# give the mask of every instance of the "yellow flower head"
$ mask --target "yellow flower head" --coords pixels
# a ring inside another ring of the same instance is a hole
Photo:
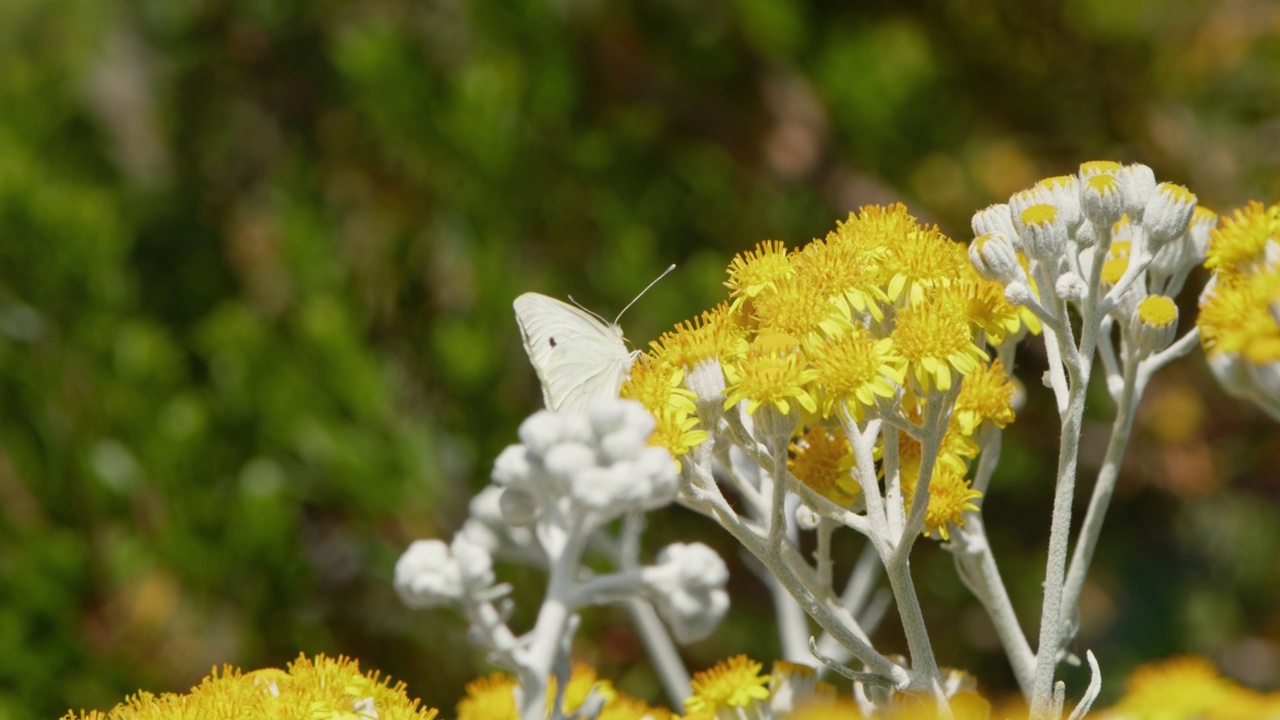
[[[989,422],[997,427],[1004,428],[1016,418],[1012,403],[1014,388],[1013,381],[1000,360],[996,359],[989,364],[985,364],[966,377],[953,409],[952,420],[964,435],[972,436],[983,422]]]
[[[838,305],[846,318],[866,314],[878,322],[883,319],[882,303],[888,303],[888,297],[880,287],[882,273],[881,262],[887,254],[887,248],[876,235],[878,224],[874,221],[880,208],[869,207],[861,209],[866,222],[853,213],[823,240],[814,240],[792,257],[797,274]],[[908,224],[914,228],[914,220]]]
[[[771,679],[769,675],[761,675],[762,664],[751,660],[744,655],[739,655],[721,661],[710,669],[696,673],[691,681],[692,696],[686,700],[685,707],[688,715],[709,711],[713,714],[718,708],[745,708],[769,698],[768,686]]]
[[[674,330],[663,333],[658,340],[650,343],[652,349],[651,356],[673,366],[691,370],[706,361],[714,359],[722,362],[745,352],[745,331],[738,319],[730,314],[728,303],[721,303],[710,311],[704,311],[698,319],[677,324]]]
[[[1201,331],[1201,342],[1207,354],[1240,354],[1254,364],[1261,365],[1280,359],[1280,325],[1268,309],[1271,304],[1280,303],[1280,266],[1263,273],[1247,276],[1217,276],[1217,281],[1202,298],[1197,324]]]
[[[691,448],[701,444],[708,438],[707,432],[699,428],[695,394],[683,387],[684,369],[666,362],[651,359],[647,362],[643,359],[633,365],[629,379],[621,388],[621,397],[636,400],[646,407],[655,420],[655,428],[648,441],[652,445],[666,448],[676,457],[686,454]]]
[[[893,397],[904,381],[905,360],[894,352],[893,341],[887,338],[875,339],[860,327],[854,327],[812,350],[812,362],[822,400],[822,415],[830,418],[839,407],[845,406],[856,419],[862,420],[866,408],[874,406],[879,398]]]
[[[776,283],[774,287],[758,294],[752,304],[753,316],[761,333],[772,332],[799,338],[807,346],[827,337],[841,332],[850,325],[848,313],[843,311],[840,305],[832,302],[826,290],[815,283],[812,276],[798,274]]]
[[[744,400],[747,401],[747,412],[753,415],[762,404],[771,404],[784,416],[791,414],[791,402],[795,402],[812,414],[817,411],[817,404],[809,388],[817,373],[808,367],[797,341],[792,337],[776,334],[762,334],[755,339],[746,355],[736,362],[724,366],[727,380],[725,410]]]
[[[1031,333],[1038,334],[1040,326],[1034,315],[1025,309],[1011,305],[1005,298],[1002,286],[998,283],[982,279],[970,265],[965,278],[947,289],[959,293],[965,298],[968,317],[975,328],[983,331],[989,344],[997,347],[1003,344],[1006,338],[1015,335],[1026,325]]]
[[[966,247],[942,234],[936,226],[919,226],[900,237],[887,242],[888,254],[884,261],[885,275],[888,280],[886,294],[891,301],[896,301],[905,294],[910,305],[922,303],[929,290],[948,285],[954,280],[966,274],[966,267],[970,265]]]
[[[791,276],[794,272],[785,245],[780,241],[774,240],[759,243],[754,251],[748,251],[735,256],[727,270],[729,278],[724,284],[730,291],[730,296],[734,299],[730,309],[736,313],[744,302],[752,299],[766,289],[775,288],[778,282]]]
[[[420,706],[420,701],[407,697],[403,682],[392,685],[376,671],[361,673],[358,662],[341,656],[335,660],[320,654],[312,660],[301,655],[284,670],[265,669],[242,674],[239,669],[224,666],[220,673],[216,668],[201,683],[186,694],[168,693],[158,696],[142,691],[106,713],[68,713],[63,720],[87,720],[100,718],[114,720],[183,720],[187,718],[268,717],[283,720],[354,720],[374,716],[388,720],[432,720],[439,711]]]
[[[1205,267],[1226,275],[1239,274],[1262,262],[1268,245],[1280,245],[1280,203],[1265,207],[1257,201],[1250,201],[1245,208],[1237,209],[1231,217],[1223,217],[1219,226],[1210,232],[1210,239],[1206,254]]]
[[[977,369],[981,361],[988,358],[987,354],[973,342],[973,333],[969,323],[967,301],[954,293],[938,293],[927,301],[900,309],[895,318],[896,326],[891,334],[896,352],[907,361],[907,377],[915,383],[917,392],[927,394],[934,389],[940,392],[949,391],[953,383],[953,373],[967,375]]]
[[[971,459],[978,451],[970,439],[949,429],[942,442],[929,485],[929,502],[926,509],[924,535],[931,536],[937,535],[944,540],[949,540],[948,524],[964,526],[963,511],[977,511],[978,507],[972,502],[983,495],[972,489],[965,475],[967,467],[966,457]],[[919,443],[905,434],[899,434],[899,468],[903,494],[908,514],[912,504],[920,470],[922,449]]]
[[[853,505],[861,488],[850,472],[855,463],[851,447],[844,433],[819,426],[809,426],[790,446],[788,465],[791,474],[812,490],[841,506]]]

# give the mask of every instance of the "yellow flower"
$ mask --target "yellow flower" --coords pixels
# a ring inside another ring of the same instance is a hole
[[[666,448],[676,457],[686,454],[691,448],[699,445],[709,437],[707,432],[699,428],[699,422],[696,413],[696,395],[682,386],[684,368],[650,358],[643,358],[633,366],[629,379],[621,388],[621,397],[636,400],[646,407],[655,420],[655,428],[648,441],[650,445]]]
[[[597,720],[640,720],[647,717],[651,720],[667,720],[672,717],[670,711],[651,707],[639,700],[616,691],[610,682],[599,679],[595,670],[586,664],[576,664],[564,693],[564,710],[570,714],[578,710],[593,690],[604,699],[604,708]],[[457,720],[518,720],[518,711],[515,700],[515,693],[518,688],[515,678],[499,672],[473,681],[466,686],[466,696],[457,705]],[[552,677],[547,688],[548,713],[556,695],[556,682]]]
[[[907,377],[914,381],[919,392],[926,395],[933,389],[943,392],[949,391],[953,383],[953,372],[965,376],[978,368],[981,360],[989,359],[987,353],[974,343],[965,301],[953,293],[938,293],[929,300],[900,309],[895,318],[896,326],[891,335],[895,350],[907,361]]]
[[[942,442],[929,486],[929,501],[926,508],[924,536],[939,535],[944,541],[949,539],[948,523],[963,527],[965,511],[976,511],[980,509],[972,502],[982,497],[981,493],[972,489],[965,475],[967,467],[965,457],[976,455],[977,449],[968,438],[949,429]],[[910,511],[920,470],[922,447],[918,442],[904,434],[899,434],[899,469],[906,510]]]
[[[784,416],[791,414],[791,401],[795,402],[811,413],[817,412],[817,404],[808,387],[816,376],[816,372],[808,367],[795,339],[777,334],[764,334],[757,337],[747,354],[736,362],[724,366],[727,380],[725,410],[742,401],[747,401],[747,413],[753,415],[762,404],[772,405]]]
[[[505,673],[496,672],[487,676],[475,679],[468,683],[465,688],[466,696],[460,700],[456,708],[457,720],[518,720],[519,714],[515,699],[515,692],[519,688],[515,678]]]
[[[942,234],[936,226],[916,226],[899,237],[884,240],[889,252],[884,260],[885,275],[888,279],[886,293],[890,301],[896,301],[905,293],[910,305],[921,303],[929,290],[948,285],[954,280],[963,276],[969,264],[966,247]]]
[[[168,693],[158,696],[141,691],[106,713],[96,711],[65,714],[64,720],[182,720],[190,718],[270,717],[282,720],[358,720],[369,717],[378,717],[384,720],[432,720],[439,711],[420,706],[420,701],[407,697],[404,683],[391,684],[376,671],[361,673],[358,662],[341,656],[335,660],[319,654],[312,660],[300,655],[286,670],[266,669],[242,674],[239,669],[225,665],[219,674],[217,668],[187,694]]]
[[[792,262],[798,276],[804,278],[820,294],[836,303],[846,318],[866,313],[878,322],[884,318],[880,303],[888,303],[888,297],[879,286],[881,278],[881,260],[887,253],[886,246],[867,229],[875,226],[872,220],[879,208],[863,208],[863,213],[869,220],[865,223],[853,213],[823,240],[814,240],[794,255]]]
[[[1111,243],[1108,251],[1107,258],[1104,262],[1101,275],[1101,280],[1105,287],[1114,286],[1128,269],[1131,250],[1131,241],[1117,239]],[[1127,224],[1127,220],[1123,219],[1118,225],[1122,223]]]
[[[1280,339],[1280,325],[1267,307],[1280,300],[1280,268],[1274,268],[1267,272],[1249,276],[1229,276],[1217,275],[1217,281],[1202,298],[1197,324],[1201,330],[1201,342],[1207,354],[1238,353],[1255,364],[1262,365],[1280,358],[1280,353],[1275,352]]]
[[[850,472],[855,464],[851,446],[843,433],[819,426],[810,426],[791,443],[788,464],[791,474],[812,490],[841,506],[850,506],[856,501],[860,488]]]
[[[738,655],[721,661],[709,669],[694,674],[691,684],[692,694],[685,702],[687,717],[695,713],[708,713],[708,718],[719,708],[744,708],[769,698],[768,686],[771,679],[769,675],[761,675],[762,664],[749,659],[744,655]]]
[[[988,343],[992,346],[1001,346],[1007,337],[1015,335],[1026,325],[1031,333],[1038,334],[1041,326],[1033,314],[1024,308],[1012,306],[1005,298],[1001,284],[982,279],[970,265],[965,278],[949,289],[964,296],[966,304],[966,313],[974,327],[984,332]]]
[[[806,347],[838,333],[851,326],[848,313],[842,310],[841,305],[831,302],[826,291],[816,286],[811,276],[797,275],[776,283],[774,288],[757,295],[752,307],[752,314],[760,333],[772,332],[799,338]]]
[[[1131,674],[1126,685],[1126,692],[1117,704],[1102,713],[1103,717],[1130,718],[1137,720],[1193,720],[1223,717],[1222,712],[1238,702],[1241,689],[1221,677],[1210,662],[1200,657],[1184,656],[1142,666]]]
[[[1239,274],[1264,261],[1264,250],[1268,244],[1280,244],[1280,203],[1265,207],[1257,201],[1250,201],[1245,208],[1237,209],[1231,217],[1223,217],[1220,225],[1210,232],[1210,239],[1206,254],[1205,267],[1227,275]]]
[[[892,398],[905,379],[904,370],[905,360],[894,352],[893,342],[889,338],[875,339],[860,327],[852,327],[842,334],[814,348],[812,352],[812,362],[822,400],[822,415],[829,418],[843,402],[854,417],[861,420],[866,408],[874,406],[879,398]]]
[[[651,342],[652,357],[688,371],[705,361],[715,359],[723,362],[744,352],[746,345],[744,329],[736,317],[730,314],[729,305],[722,302],[710,311],[704,311],[698,319],[677,324],[674,330],[666,332],[656,341]]]
[[[957,424],[963,434],[972,436],[983,422],[989,421],[997,427],[1004,428],[1016,418],[1012,403],[1014,388],[1013,382],[1000,360],[996,359],[989,364],[985,364],[966,377],[952,412],[952,422]]]
[[[776,283],[791,276],[794,272],[785,246],[781,241],[774,240],[759,243],[754,251],[749,251],[735,255],[727,271],[729,278],[724,284],[730,291],[733,302],[730,309],[736,313],[745,302],[752,299],[765,289],[776,288]]]

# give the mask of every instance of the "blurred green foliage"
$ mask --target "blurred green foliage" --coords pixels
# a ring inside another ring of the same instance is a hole
[[[1145,161],[1216,209],[1280,197],[1280,20],[1268,1],[843,3],[554,0],[312,0],[10,0],[0,4],[0,618],[0,719],[56,716],[69,707],[108,707],[130,691],[184,689],[216,664],[279,665],[301,652],[347,652],[410,683],[410,692],[446,709],[485,664],[466,646],[461,619],[408,613],[389,590],[390,566],[409,539],[452,533],[492,459],[540,397],[515,333],[510,300],[526,289],[575,297],[609,317],[671,261],[682,267],[629,312],[625,325],[636,346],[720,299],[723,267],[732,254],[773,236],[799,245],[860,204],[900,200],[962,241],[973,210],[1094,157]],[[1152,389],[1086,602],[1082,649],[1093,647],[1112,679],[1139,661],[1177,651],[1205,651],[1247,682],[1276,684],[1280,676],[1276,511],[1280,436],[1254,409],[1225,399],[1194,358]],[[1020,550],[1044,546],[1055,418],[1032,381],[1028,408],[1006,443],[1004,468],[986,510],[1016,602],[1033,618],[1043,561]],[[943,661],[973,669],[995,693],[1011,681],[975,603],[960,588],[945,554],[926,548],[916,564]],[[750,572],[736,572],[733,618],[713,640],[688,650],[694,667],[742,650],[768,657],[767,612]],[[625,684],[651,689],[636,642],[614,612],[588,620],[583,653]],[[659,534],[717,536],[675,510]],[[1035,380],[1039,358],[1029,352],[1024,377]]]

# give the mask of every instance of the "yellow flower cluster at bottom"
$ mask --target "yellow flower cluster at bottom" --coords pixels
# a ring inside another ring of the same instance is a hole
[[[365,720],[372,717],[381,720],[434,720],[438,710],[419,706],[421,701],[407,697],[403,683],[389,684],[389,678],[382,679],[377,671],[361,673],[358,662],[341,656],[335,659],[318,654],[313,660],[301,655],[284,670],[270,668],[244,673],[230,666],[216,669],[198,685],[185,694],[167,693],[158,696],[142,691],[108,711],[68,712],[62,720],[205,720],[211,718],[235,718],[242,720]]]

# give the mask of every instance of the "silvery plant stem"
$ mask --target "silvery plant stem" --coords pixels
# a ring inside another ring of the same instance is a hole
[[[1059,454],[1049,542],[1034,682],[1032,687],[1031,716],[1032,720],[1047,720],[1054,712],[1054,679],[1063,630],[1063,593],[1081,433],[1086,396],[1103,305],[1099,282],[1104,256],[1100,250],[1095,256],[1090,270],[1088,292],[1080,310],[1081,317],[1079,347],[1075,347],[1071,339],[1069,316],[1062,300],[1054,301],[1055,312],[1064,322],[1064,335],[1056,338],[1069,380],[1066,406],[1060,408],[1061,429]],[[1109,229],[1098,228],[1099,236],[1109,241]],[[1046,345],[1051,342],[1046,332]]]
[[[1131,436],[1136,408],[1144,390],[1137,381],[1138,360],[1130,355],[1123,362],[1123,384],[1103,464],[1099,470],[1071,560],[1063,591],[1063,621],[1072,613],[1076,612],[1085,581],[1101,532],[1102,525],[1113,494],[1121,463]]]
[[[960,531],[965,539],[963,547],[954,554],[961,578],[982,604],[992,622],[1022,692],[1026,697],[1031,694],[1035,669],[1035,655],[1021,627],[1002,579],[986,533],[983,515],[981,510],[970,514]],[[993,427],[985,439],[975,477],[974,488],[985,493],[991,477],[999,461],[1003,434],[1001,430]]]
[[[520,716],[523,720],[543,720],[546,716],[546,696],[547,678],[554,670],[560,653],[567,644],[565,635],[572,629],[572,599],[575,588],[575,578],[586,543],[586,536],[579,522],[570,531],[561,552],[551,560],[547,589],[533,629],[529,632],[532,642],[520,656],[519,678],[521,691]],[[556,712],[551,718],[558,718],[560,708],[555,708]]]
[[[1046,720],[1051,716],[1053,697],[1053,684],[1062,625],[1060,619],[1062,615],[1063,585],[1068,548],[1071,514],[1085,396],[1085,389],[1081,383],[1071,385],[1061,430],[1058,471],[1056,480],[1040,627],[1031,703],[1031,719]]]

